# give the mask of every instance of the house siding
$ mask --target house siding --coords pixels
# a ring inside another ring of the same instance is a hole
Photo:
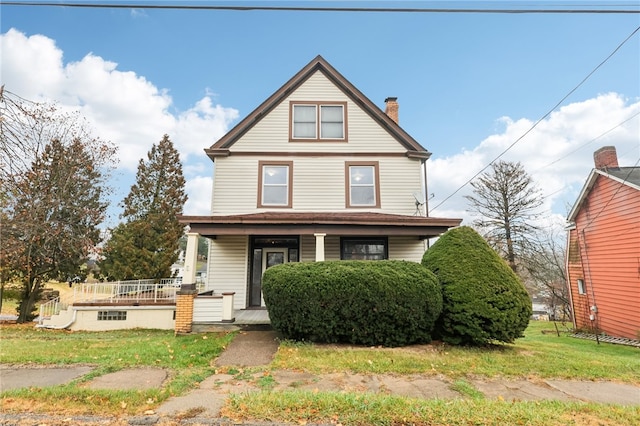
[[[247,306],[248,244],[248,238],[245,236],[220,236],[215,239],[210,240],[207,282],[206,290],[213,290],[218,293],[225,292],[235,292],[234,305],[234,309],[243,309]]]
[[[292,207],[285,211],[375,211],[385,213],[412,215],[415,211],[413,192],[421,192],[423,171],[421,160],[406,157],[406,148],[393,137],[319,71],[318,71],[245,133],[233,146],[233,151],[230,156],[217,158],[212,193],[212,215],[245,214],[271,210],[258,208],[258,180],[260,160],[277,161],[293,161],[292,198]],[[289,142],[289,101],[347,101],[348,142]],[[354,161],[377,162],[379,166],[380,185],[380,208],[346,209],[345,179],[345,163]]]
[[[417,191],[421,192],[422,183],[421,176],[422,167],[420,161],[401,157],[347,157],[269,157],[269,161],[292,161],[292,207],[280,210],[301,212],[320,211],[368,211],[397,214],[412,215],[416,212],[415,200],[412,194]],[[259,163],[265,157],[255,156],[231,156],[216,161],[216,176],[213,192],[215,196],[212,214],[216,215],[229,214],[245,214],[274,210],[274,208],[258,208],[258,185]],[[346,180],[345,163],[351,161],[378,162],[380,181],[380,208],[346,208]],[[231,186],[223,182],[235,182]]]
[[[389,259],[411,261],[420,263],[426,249],[425,242],[414,237],[408,237],[390,236],[388,240],[389,248]]]
[[[317,71],[306,81],[257,123],[233,145],[233,152],[314,152],[323,151],[335,153],[364,152],[384,152],[403,153],[407,150],[381,127],[363,110],[357,105],[337,87],[321,72]],[[347,102],[347,132],[348,142],[289,142],[289,101],[326,101]]]
[[[568,278],[569,282],[568,287],[570,291],[573,308],[575,326],[579,329],[590,330],[593,325],[590,319],[589,302],[589,298],[587,294],[580,294],[578,287],[578,280],[583,280],[585,279],[582,267],[581,256],[578,238],[578,234],[576,229],[569,230],[569,242],[567,254]]]
[[[576,228],[574,245],[578,246],[580,262],[572,262],[573,253],[569,253],[570,277],[572,272],[571,284],[576,324],[578,328],[589,328],[590,306],[597,305],[597,328],[606,334],[633,339],[640,339],[640,215],[640,191],[603,176],[598,176],[575,219]],[[587,295],[578,295],[576,282],[579,274],[578,264],[583,271]]]

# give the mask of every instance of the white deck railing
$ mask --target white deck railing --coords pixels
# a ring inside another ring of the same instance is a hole
[[[40,324],[42,324],[44,320],[50,318],[54,315],[58,314],[62,310],[67,309],[67,304],[61,301],[59,296],[49,301],[40,305],[39,312],[39,316],[36,321]]]
[[[142,303],[175,302],[176,292],[180,289],[182,281],[181,277],[157,280],[151,279],[133,280],[99,283],[80,283],[74,285],[74,291],[71,299],[62,301],[59,297],[40,305],[39,323],[57,314],[62,310],[75,303],[98,303],[111,304],[127,302],[134,303]],[[197,291],[202,291],[203,283],[198,281],[196,285]]]
[[[132,302],[159,302],[166,301],[170,302],[175,301],[176,292],[180,289],[181,283],[181,278],[169,278],[158,281],[151,279],[121,281],[102,283],[81,283],[76,285],[74,289],[73,303],[94,303],[99,302],[109,303]]]

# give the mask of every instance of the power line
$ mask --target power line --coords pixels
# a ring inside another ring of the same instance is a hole
[[[535,173],[558,162],[583,148],[588,145],[592,143],[616,129],[620,127],[629,121],[636,117],[640,115],[640,111],[630,116],[630,117],[614,126],[596,137],[588,141],[551,162],[534,170],[530,173]]]
[[[565,9],[542,9],[528,8],[515,9],[449,8],[396,8],[382,7],[378,8],[364,7],[339,7],[327,6],[323,7],[305,6],[250,6],[228,5],[194,5],[172,4],[155,4],[133,3],[129,4],[105,3],[61,3],[14,1],[0,1],[0,5],[14,6],[53,7],[98,8],[139,9],[199,10],[240,11],[286,11],[309,12],[336,12],[413,13],[473,13],[496,14],[640,14],[640,9],[591,9],[587,8]],[[600,4],[595,6],[602,7]],[[619,5],[611,5],[614,7]]]
[[[616,190],[607,201],[605,204],[598,212],[582,229],[583,234],[586,229],[590,227],[593,223],[606,208],[610,203],[614,199],[618,193],[625,185],[631,175],[640,163],[640,157],[634,165],[635,166],[630,167],[628,172]]]
[[[640,27],[638,27],[624,40],[599,64],[585,77],[546,113],[540,118],[526,131],[512,143],[490,162],[448,196],[431,210],[432,211],[438,208],[456,194],[463,188],[471,182],[505,154],[533,130],[570,96],[580,87],[601,67],[632,37],[640,30]]]

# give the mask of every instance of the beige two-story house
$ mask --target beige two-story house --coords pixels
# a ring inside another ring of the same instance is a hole
[[[400,259],[419,262],[430,239],[461,223],[460,219],[428,217],[425,193],[427,185],[426,162],[431,154],[398,125],[398,105],[395,98],[387,98],[385,113],[319,55],[310,62],[223,137],[205,151],[214,163],[214,177],[211,216],[184,216],[180,218],[191,230],[210,239],[206,288],[217,293],[235,292],[234,309],[241,309],[264,306],[261,288],[262,274],[266,268],[281,263],[349,259]]]

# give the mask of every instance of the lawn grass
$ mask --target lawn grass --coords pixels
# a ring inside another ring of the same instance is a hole
[[[238,422],[250,419],[259,419],[298,424],[314,423],[327,424],[340,424],[346,426],[369,425],[495,425],[538,425],[542,426],[567,425],[593,425],[606,426],[635,425],[640,424],[640,409],[629,407],[588,403],[569,403],[556,401],[510,402],[496,400],[470,399],[444,400],[440,399],[424,400],[368,393],[351,393],[296,391],[281,392],[265,392],[242,394],[232,394],[223,414]]]
[[[2,408],[11,411],[34,411],[43,410],[78,414],[82,413],[101,414],[138,414],[157,405],[171,396],[181,394],[215,372],[210,362],[219,355],[232,338],[233,334],[211,333],[182,336],[175,336],[173,331],[159,330],[130,330],[103,332],[72,332],[60,330],[37,329],[31,324],[1,326],[0,361],[5,364],[14,364],[31,366],[80,364],[96,367],[93,371],[81,379],[63,386],[10,390],[2,393]],[[170,376],[162,389],[136,390],[126,391],[92,390],[82,387],[84,383],[97,376],[133,367],[154,367],[166,369]]]
[[[472,378],[524,378],[528,379],[559,378],[579,380],[608,380],[640,385],[640,349],[572,338],[566,334],[542,333],[555,330],[552,323],[532,322],[525,336],[512,345],[498,345],[487,348],[459,348],[436,343],[404,348],[368,348],[283,342],[272,364],[263,368],[264,373],[256,385],[260,391],[230,395],[222,414],[236,420],[290,422],[301,424],[308,422],[354,425],[374,424],[379,425],[493,425],[512,424],[535,425],[640,425],[640,407],[626,407],[604,404],[552,401],[503,401],[486,398],[470,383]],[[1,394],[0,402],[5,412],[32,411],[75,414],[132,415],[154,409],[170,396],[183,394],[215,371],[211,364],[233,337],[233,334],[202,334],[175,337],[173,331],[135,330],[105,332],[76,332],[36,329],[31,325],[0,326],[0,362],[11,364],[46,365],[90,364],[96,368],[92,373],[68,385],[7,391]],[[270,373],[279,369],[288,369],[318,374],[336,372],[444,375],[453,383],[452,388],[462,394],[459,400],[425,400],[380,394],[347,392],[273,391],[274,379]],[[95,376],[126,368],[151,366],[167,369],[171,375],[164,388],[141,391],[88,390],[83,384]],[[231,369],[228,374],[237,374],[240,381],[244,372]]]
[[[525,337],[516,340],[515,344],[502,344],[484,348],[456,347],[437,343],[403,348],[366,348],[341,345],[320,345],[286,342],[282,344],[272,367],[286,369],[300,369],[317,374],[341,371],[351,371],[355,373],[383,373],[443,375],[455,379],[471,376],[539,379],[551,378],[585,380],[609,380],[640,385],[640,350],[634,347],[602,343],[574,338],[563,332],[557,337],[553,323],[533,321],[525,332]]]
[[[599,425],[604,426],[640,424],[640,406],[629,407],[606,404],[553,401],[504,401],[485,398],[467,379],[482,377],[489,378],[517,378],[534,380],[549,378],[579,380],[606,380],[640,385],[640,349],[573,338],[565,332],[556,335],[554,323],[532,321],[524,336],[511,345],[498,345],[485,348],[467,348],[436,344],[399,348],[366,348],[341,345],[320,345],[283,342],[270,368],[300,370],[318,374],[346,371],[364,374],[411,374],[444,375],[453,381],[452,389],[463,395],[460,399],[446,400],[424,400],[377,394],[296,391],[255,393],[232,395],[223,413],[234,420],[256,419],[284,421],[301,424],[310,422],[349,425],[397,425],[401,424],[424,425]]]

